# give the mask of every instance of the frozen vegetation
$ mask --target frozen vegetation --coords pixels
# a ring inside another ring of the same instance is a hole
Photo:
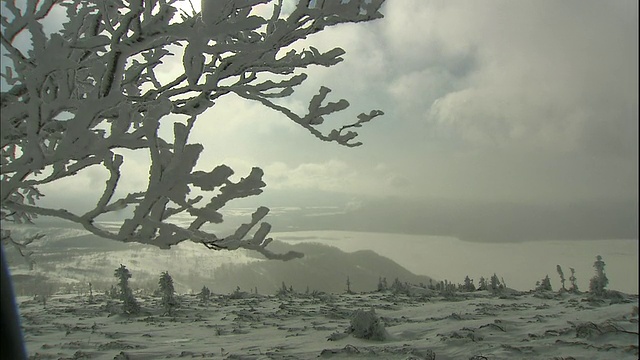
[[[146,359],[169,358],[246,359],[376,358],[397,359],[638,359],[638,296],[612,292],[601,298],[593,294],[544,290],[518,292],[506,288],[496,292],[488,290],[473,291],[457,290],[450,292],[414,286],[361,293],[333,294],[315,291],[290,291],[286,288],[276,294],[259,294],[239,289],[227,294],[209,294],[205,288],[198,294],[182,294],[175,297],[178,307],[167,313],[164,294],[153,295],[135,294],[141,310],[135,315],[123,311],[121,299],[97,292],[90,302],[87,294],[54,294],[45,304],[31,297],[19,297],[28,352],[31,359]]]
[[[303,256],[299,253],[276,254],[267,249],[271,225],[263,220],[271,210],[259,206],[245,223],[229,233],[219,234],[208,227],[224,221],[220,210],[233,200],[254,196],[264,191],[263,170],[255,166],[236,182],[233,171],[226,163],[201,169],[198,161],[205,145],[188,141],[203,113],[223,97],[232,96],[263,105],[266,111],[277,111],[321,140],[347,147],[360,146],[355,129],[383,114],[379,109],[359,114],[353,123],[335,125],[328,130],[321,126],[328,115],[349,108],[348,100],[328,101],[331,90],[323,85],[309,101],[308,111],[300,116],[277,100],[289,97],[308,77],[302,70],[312,66],[330,67],[342,61],[345,51],[338,47],[325,51],[299,44],[305,39],[335,25],[370,21],[383,17],[379,10],[384,0],[351,0],[301,1],[284,13],[282,1],[201,1],[202,10],[182,8],[177,0],[121,1],[28,1],[19,5],[12,1],[2,2],[2,48],[10,62],[3,70],[2,110],[1,201],[3,223],[28,223],[41,215],[67,220],[104,239],[147,244],[166,249],[188,240],[215,250],[250,249],[272,259],[288,260]],[[39,188],[59,189],[65,181],[91,170],[100,172],[105,187],[95,189],[96,203],[81,211],[43,206],[36,200],[45,195]],[[147,165],[136,166],[133,175],[149,174],[145,185],[139,191],[128,188],[122,182],[126,165],[134,153],[146,155]],[[27,245],[44,235],[19,240],[3,225],[2,243],[12,244],[28,255]],[[99,220],[116,213],[128,215],[115,230],[101,225]],[[161,65],[181,59],[176,69]],[[189,218],[187,225],[176,221],[181,215]],[[44,26],[63,21],[54,31]]]

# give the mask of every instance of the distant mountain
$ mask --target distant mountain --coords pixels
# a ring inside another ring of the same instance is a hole
[[[205,285],[217,293],[228,293],[239,287],[246,292],[257,287],[261,294],[273,294],[280,288],[283,281],[297,291],[314,290],[340,293],[346,291],[346,281],[349,276],[352,292],[376,290],[379,277],[385,277],[390,285],[396,277],[403,282],[428,284],[430,278],[413,274],[395,262],[372,251],[343,252],[338,248],[317,243],[301,243],[294,245],[275,241],[268,246],[274,252],[298,251],[304,253],[305,257],[286,262],[265,260],[257,253],[243,250],[231,251],[210,251],[198,244],[185,242],[168,250],[162,250],[152,246],[101,239],[80,229],[73,228],[41,226],[17,228],[12,230],[17,237],[43,233],[49,235],[30,245],[36,265],[34,270],[28,270],[25,262],[12,248],[7,248],[7,257],[18,293],[26,296],[43,285],[52,283],[79,291],[87,291],[89,281],[95,291],[104,290],[117,283],[113,271],[123,263],[132,273],[132,284],[133,288],[155,289],[161,271],[169,271],[174,280],[178,292],[197,292]]]
[[[238,286],[243,290],[248,291],[257,287],[260,293],[274,293],[285,283],[287,287],[292,286],[295,291],[303,292],[307,289],[336,293],[346,292],[347,287],[346,283],[348,277],[351,290],[355,292],[376,290],[380,278],[386,278],[389,286],[396,277],[401,281],[416,284],[423,283],[428,285],[430,278],[426,276],[416,275],[390,259],[369,250],[363,250],[350,253],[344,252],[335,247],[316,243],[301,243],[294,245],[279,242],[275,242],[269,245],[272,251],[281,252],[292,250],[304,253],[305,257],[286,262],[272,261],[261,261],[242,264],[228,264],[223,266],[214,273],[213,288],[225,291],[231,291]],[[231,286],[226,288],[220,286]]]

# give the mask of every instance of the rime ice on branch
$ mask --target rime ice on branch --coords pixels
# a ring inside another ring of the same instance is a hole
[[[290,14],[282,14],[282,0],[203,0],[201,14],[179,10],[176,0],[112,0],[96,1],[74,0],[26,0],[26,6],[18,7],[14,1],[3,1],[1,45],[11,62],[1,74],[9,87],[2,91],[1,212],[3,222],[28,222],[38,215],[54,216],[80,224],[89,231],[104,238],[150,244],[164,249],[188,239],[214,249],[253,249],[270,258],[285,260],[301,256],[297,253],[275,254],[266,249],[270,225],[262,221],[270,209],[260,206],[250,220],[226,237],[202,230],[203,224],[223,222],[219,210],[231,200],[260,194],[264,186],[261,169],[255,168],[237,183],[229,180],[234,170],[223,164],[208,171],[193,171],[204,145],[189,143],[188,138],[199,116],[223,96],[234,94],[280,112],[319,139],[350,147],[361,145],[353,130],[383,113],[378,110],[360,114],[355,121],[325,133],[318,128],[328,115],[349,107],[348,101],[326,102],[330,89],[323,87],[310,100],[307,114],[297,114],[273,101],[288,96],[308,77],[299,70],[315,65],[329,67],[342,61],[343,49],[335,48],[324,52],[312,47],[300,51],[283,49],[331,26],[373,20],[383,17],[379,11],[384,0],[334,0],[300,1]],[[38,206],[37,199],[43,195],[37,187],[72,176],[89,167],[103,167],[110,173],[101,196],[94,208],[83,214]],[[124,159],[116,152],[123,149],[148,151],[151,161],[147,190],[115,198],[121,176],[120,169]],[[156,67],[173,54],[168,50],[171,45],[184,47],[182,62],[184,70],[169,81],[159,81]],[[116,232],[101,227],[95,222],[96,217],[131,206],[133,213]],[[59,33],[46,34],[42,26],[54,7],[66,9],[67,20]],[[169,114],[181,114],[189,119],[184,123],[177,121],[173,124],[173,139],[164,139],[159,134],[160,121],[167,122]],[[170,220],[179,213],[187,213],[193,219],[188,226],[177,226]],[[26,33],[31,40],[27,50],[17,44],[18,35]],[[271,15],[263,18],[255,9],[271,5]],[[192,190],[211,194],[207,200],[205,196],[188,197]],[[3,242],[11,240],[10,231],[2,229]]]

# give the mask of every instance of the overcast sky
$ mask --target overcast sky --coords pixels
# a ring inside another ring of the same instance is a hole
[[[306,85],[285,102],[301,114],[321,84],[333,89],[332,100],[349,99],[351,108],[326,120],[339,126],[360,113],[379,108],[386,114],[360,129],[361,148],[346,148],[320,141],[279,114],[254,103],[231,97],[224,98],[202,116],[190,141],[206,145],[200,167],[209,168],[225,162],[243,176],[253,166],[263,167],[268,186],[264,197],[255,199],[262,205],[313,205],[331,203],[349,214],[324,218],[323,228],[350,228],[349,223],[357,223],[356,230],[366,230],[368,221],[375,230],[455,235],[472,241],[515,241],[548,238],[638,238],[638,2],[633,0],[601,1],[473,1],[388,0],[382,9],[385,19],[363,24],[340,26],[311,38],[308,43],[325,50],[338,46],[346,50],[345,61],[331,68],[312,68]],[[74,179],[76,188],[92,189],[103,183],[99,176]],[[145,182],[145,170],[124,178],[133,188]],[[125,165],[136,169],[133,159]]]

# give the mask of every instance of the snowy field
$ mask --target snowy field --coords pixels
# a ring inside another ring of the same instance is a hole
[[[497,297],[482,291],[449,299],[429,295],[411,296],[382,293],[327,295],[329,294],[273,296],[246,295],[235,299],[228,296],[213,296],[210,302],[203,304],[193,295],[180,295],[181,305],[172,317],[163,315],[158,298],[138,296],[143,309],[141,315],[130,317],[121,314],[119,302],[98,294],[90,304],[87,296],[59,295],[51,297],[45,304],[28,297],[19,297],[19,305],[30,359],[162,359],[185,358],[214,359],[303,359],[326,358],[385,359],[638,359],[638,296],[624,296],[614,301],[588,301],[586,296],[551,293],[541,297],[531,293]],[[374,308],[390,336],[384,341],[363,340],[346,333],[354,310]]]
[[[95,298],[90,304],[87,294],[54,295],[44,304],[30,296],[18,297],[28,351],[31,359],[159,359],[182,358],[227,359],[310,359],[315,358],[398,359],[585,359],[638,359],[638,295],[624,295],[614,300],[590,301],[586,295],[517,293],[499,297],[486,292],[458,293],[452,298],[445,298],[435,293],[418,292],[411,296],[382,293],[294,295],[279,297],[273,295],[215,296],[204,305],[192,294],[193,288],[181,286],[180,305],[174,316],[163,315],[159,299],[139,292],[136,296],[142,305],[142,314],[132,317],[121,315],[120,302],[106,297],[102,289],[94,290]],[[287,243],[314,242],[335,246],[346,252],[370,249],[395,261],[413,272],[460,283],[466,274],[477,282],[480,276],[489,277],[494,273],[503,278],[509,288],[527,292],[546,275],[550,276],[554,291],[560,288],[556,265],[575,268],[580,290],[588,290],[588,280],[595,275],[593,264],[596,255],[603,255],[610,288],[628,294],[638,294],[638,265],[637,240],[561,242],[551,241],[500,244],[470,243],[451,238],[411,235],[332,231],[273,233],[274,238]],[[143,248],[124,249],[109,241],[94,254],[93,245],[80,249],[63,247],[72,237],[68,229],[48,230],[49,238],[35,249],[50,257],[55,249],[75,249],[76,256],[65,255],[47,275],[55,279],[84,273],[82,282],[102,280],[114,284],[113,269],[120,263],[129,265],[136,279],[140,279],[144,270],[155,275],[167,269],[176,276],[196,268],[210,274],[224,263],[245,263],[258,260],[241,253],[198,251],[197,244],[186,243],[168,251]],[[347,333],[354,311],[374,309],[385,326],[389,337],[383,341],[364,340]],[[37,267],[45,269],[45,256]],[[84,232],[72,238],[83,240]]]

